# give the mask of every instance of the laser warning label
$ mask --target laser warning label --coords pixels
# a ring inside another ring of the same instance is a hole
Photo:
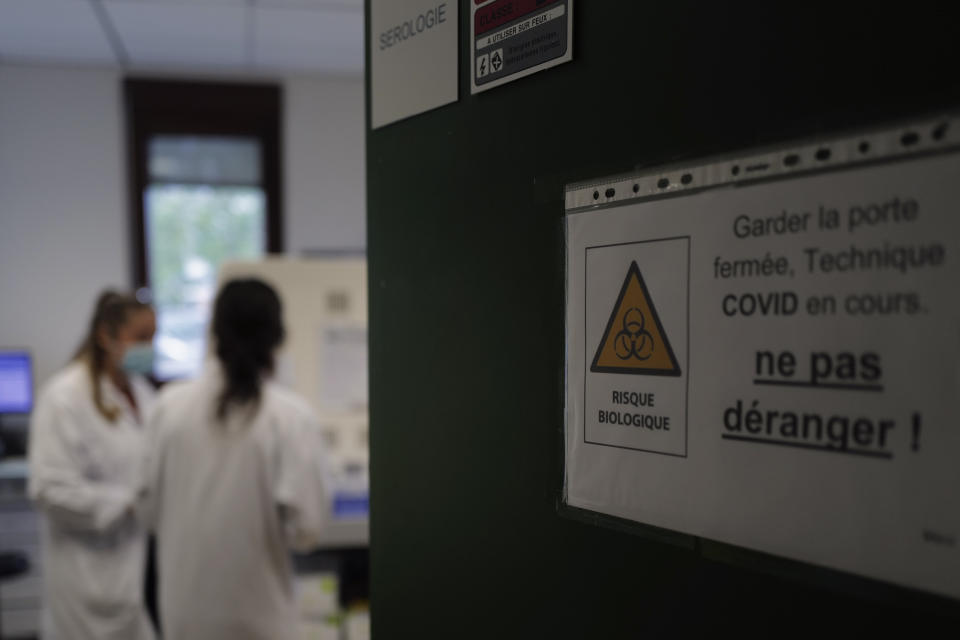
[[[572,0],[474,0],[472,15],[472,44],[470,55],[474,63],[472,73],[472,94],[482,91],[556,65],[572,59]]]

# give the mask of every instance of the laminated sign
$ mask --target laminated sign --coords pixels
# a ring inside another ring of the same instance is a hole
[[[566,195],[567,281],[565,500],[567,505],[960,599],[960,308],[960,118],[945,118],[706,163],[568,186]]]

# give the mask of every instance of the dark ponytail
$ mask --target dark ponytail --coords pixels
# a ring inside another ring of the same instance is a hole
[[[274,370],[274,352],[282,344],[285,333],[283,325],[281,302],[275,290],[262,281],[254,279],[239,279],[227,282],[220,291],[215,302],[213,318],[213,335],[216,346],[216,354],[223,367],[227,384],[218,400],[217,417],[222,421],[232,405],[240,406],[259,403],[263,377]]]

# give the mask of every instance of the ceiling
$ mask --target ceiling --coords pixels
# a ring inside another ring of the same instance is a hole
[[[289,73],[358,74],[363,71],[363,0],[0,0],[0,62],[105,66],[126,69],[247,73],[252,74]]]

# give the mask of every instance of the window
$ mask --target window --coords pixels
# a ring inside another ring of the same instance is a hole
[[[210,312],[220,265],[231,259],[255,259],[267,253],[280,251],[279,142],[279,90],[273,87],[236,85],[208,85],[131,80],[126,83],[132,159],[131,203],[134,216],[136,285],[150,289],[158,316],[156,378],[166,380],[197,375],[205,354]]]
[[[216,276],[221,264],[227,259],[254,259],[266,254],[266,201],[260,173],[260,146],[256,139],[160,135],[148,141],[149,180],[144,193],[144,208],[148,281],[158,316],[156,376],[162,380],[193,375],[200,369],[205,351],[205,329],[208,325],[210,305],[215,294]]]

